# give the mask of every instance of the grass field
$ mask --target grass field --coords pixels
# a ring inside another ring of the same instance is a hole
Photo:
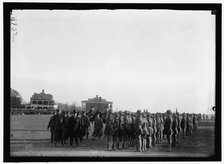
[[[13,140],[17,140],[21,139],[25,140],[36,139],[49,139],[50,136],[50,132],[47,128],[51,115],[11,115],[10,122],[10,129],[11,139]],[[91,124],[89,133],[92,134],[93,130],[93,124]]]

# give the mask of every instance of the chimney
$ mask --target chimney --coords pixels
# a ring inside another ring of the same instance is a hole
[[[44,89],[42,89],[43,94],[44,93]]]
[[[98,99],[98,95],[96,95],[97,100]]]
[[[102,101],[102,99],[103,98],[99,97],[99,101]]]

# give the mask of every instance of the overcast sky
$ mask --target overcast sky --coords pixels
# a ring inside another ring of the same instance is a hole
[[[16,35],[11,45],[11,88],[19,91],[25,101],[29,101],[34,92],[40,93],[43,88],[46,93],[52,94],[57,102],[68,103],[76,103],[81,106],[81,101],[98,95],[109,101],[113,101],[114,110],[126,110],[149,109],[150,112],[164,112],[168,109],[175,111],[176,106],[180,112],[208,112],[208,105],[214,105],[215,63],[215,16],[208,11],[134,10],[102,10],[74,11],[68,10],[63,11],[55,10],[51,11],[45,10],[14,10],[12,14],[17,20],[17,27],[18,35]]]

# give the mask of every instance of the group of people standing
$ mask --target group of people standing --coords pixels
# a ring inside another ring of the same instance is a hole
[[[84,135],[88,140],[88,130],[90,126],[90,122],[88,117],[85,112],[76,112],[76,110],[69,112],[67,112],[61,111],[60,110],[60,114],[58,108],[50,119],[47,129],[50,129],[51,133],[51,143],[55,142],[55,146],[57,146],[57,142],[61,142],[62,147],[65,143],[66,145],[66,141],[69,137],[71,147],[75,147],[73,144],[74,139],[77,146],[79,145],[79,140],[82,142]]]
[[[109,108],[105,114],[95,113],[94,121],[94,127],[92,135],[92,139],[94,140],[103,136],[107,138],[107,150],[109,151],[119,149],[125,149],[129,147],[136,147],[136,151],[141,152],[151,148],[166,139],[169,145],[168,150],[171,151],[171,148],[176,146],[176,143],[180,143],[180,138],[189,135],[194,131],[196,131],[201,118],[200,115],[185,113],[181,114],[177,112],[173,113],[169,110],[165,113],[156,113],[142,112],[139,110],[136,112],[123,111],[116,112],[112,112],[112,108]],[[80,139],[81,143],[85,135],[88,140],[90,125],[90,117],[93,117],[92,113],[87,113],[83,111],[80,113],[75,110],[70,113],[63,112],[62,110],[60,114],[58,109],[56,112],[51,118],[48,127],[51,131],[51,142],[54,142],[56,147],[59,141],[61,141],[61,145],[66,144],[66,141],[69,137],[70,141],[70,146],[74,147],[73,142],[74,138],[77,146]]]
[[[185,137],[185,136],[189,135],[194,131],[196,131],[198,126],[198,122],[200,122],[200,115],[185,113],[181,114],[177,112],[173,113],[169,110],[165,113],[159,113],[153,114],[146,112],[141,112],[139,109],[135,114],[127,111],[123,112],[113,112],[110,109],[107,114],[106,120],[106,124],[104,133],[107,138],[107,144],[108,150],[124,149],[130,147],[136,146],[136,151],[142,152],[148,149],[151,149],[154,145],[158,144],[163,140],[167,140],[169,145],[168,150],[171,151],[171,148],[176,146],[176,143],[179,143],[181,136]]]

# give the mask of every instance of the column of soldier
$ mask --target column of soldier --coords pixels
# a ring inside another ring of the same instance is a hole
[[[165,113],[150,113],[147,111],[142,112],[138,109],[137,112],[121,111],[117,112],[113,112],[110,107],[106,114],[97,113],[95,119],[91,113],[87,114],[83,112],[80,114],[74,110],[71,114],[61,112],[61,115],[57,109],[56,114],[52,116],[48,126],[51,130],[51,142],[55,141],[55,146],[57,146],[57,142],[61,141],[62,145],[66,144],[66,140],[69,138],[71,147],[75,147],[73,144],[73,137],[77,146],[78,146],[78,139],[82,142],[84,135],[88,139],[88,133],[90,125],[91,118],[93,118],[94,126],[94,131],[92,135],[94,140],[103,136],[103,123],[105,123],[104,135],[107,139],[107,150],[109,151],[119,149],[125,149],[129,147],[136,147],[136,151],[143,152],[162,142],[162,140],[167,140],[168,144],[168,150],[171,151],[171,148],[176,146],[176,144],[180,142],[180,139],[191,134],[192,132],[196,131],[201,118],[200,114],[188,114],[183,113],[181,114],[177,112],[173,113],[169,110]]]

